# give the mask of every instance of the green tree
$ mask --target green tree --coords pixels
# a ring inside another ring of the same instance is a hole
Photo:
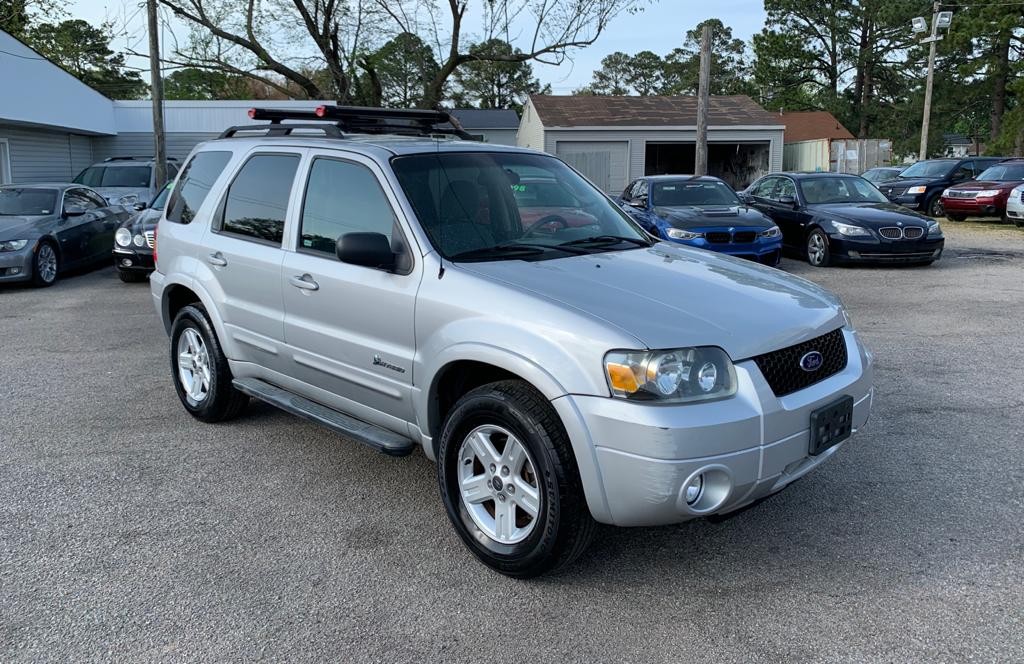
[[[195,68],[185,68],[173,72],[164,79],[164,91],[166,99],[175,100],[195,100],[240,99],[246,98],[251,94],[247,80],[243,77],[226,73]]]
[[[708,25],[712,27],[710,93],[715,95],[734,94],[746,94],[750,92],[749,77],[749,68],[746,44],[741,40],[733,37],[732,30],[718,19],[708,19],[687,32],[683,46],[672,51],[665,59],[663,91],[667,94],[696,94],[699,80],[700,52],[703,26]]]
[[[433,56],[433,52],[420,37],[412,33],[402,33],[387,42],[378,50],[361,60],[360,64],[368,76],[373,90],[379,90],[380,97],[378,105],[400,108],[414,108],[424,106],[427,87],[431,80],[437,75],[438,65]]]
[[[601,59],[601,68],[593,73],[592,81],[588,87],[592,94],[601,95],[626,95],[630,93],[629,82],[632,76],[632,57],[622,52],[614,52]]]
[[[467,63],[456,72],[455,80],[458,85],[457,100],[460,105],[470,105],[485,109],[513,109],[520,112],[527,97],[542,90],[541,84],[533,75],[533,69],[529,62],[512,60],[493,60],[488,57],[497,55],[512,56],[521,52],[502,39],[491,39],[469,48],[469,53],[479,58]]]
[[[647,95],[660,94],[664,86],[664,76],[665,64],[660,55],[646,49],[634,55],[631,59],[631,68],[630,85],[638,95]]]
[[[136,99],[145,95],[148,89],[138,72],[127,70],[125,63],[125,55],[110,50],[108,36],[111,32],[111,26],[107,24],[95,27],[83,20],[74,19],[55,24],[45,23],[33,26],[27,32],[28,42],[47,58],[61,66],[84,83],[113,98]]]

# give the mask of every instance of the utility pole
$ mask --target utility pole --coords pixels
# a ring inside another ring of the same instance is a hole
[[[697,106],[696,150],[694,174],[699,176],[707,174],[708,158],[707,136],[711,57],[711,49],[712,31],[711,26],[706,24],[702,28]]]
[[[159,50],[157,0],[147,0],[147,5],[151,84],[152,112],[155,154],[154,181],[157,190],[163,187],[167,179],[166,158],[166,151],[163,114],[163,86]]]
[[[919,156],[920,161],[927,159],[927,155],[932,92],[933,88],[934,66],[937,42],[943,38],[938,32],[939,28],[939,16],[941,5],[937,0],[933,6],[933,13],[930,36],[922,40],[922,43],[929,43],[929,50],[927,74]]]

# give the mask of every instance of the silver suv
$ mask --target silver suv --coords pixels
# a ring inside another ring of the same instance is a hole
[[[178,178],[157,232],[158,266],[151,278],[152,297],[169,335],[173,381],[184,408],[198,419],[212,423],[239,415],[250,398],[263,400],[393,456],[419,449],[437,464],[441,497],[457,534],[480,560],[503,574],[525,578],[564,565],[581,553],[597,522],[626,526],[668,524],[736,511],[782,489],[832,456],[868,419],[873,396],[871,358],[835,296],[805,280],[743,260],[655,240],[638,227],[605,195],[556,157],[532,151],[459,140],[460,129],[444,129],[445,113],[376,111],[323,107],[315,114],[252,113],[275,124],[233,129],[195,149]]]
[[[121,156],[107,158],[102,162],[89,166],[75,177],[74,182],[92,187],[111,203],[144,210],[155,197],[157,193],[154,175],[154,159],[150,157]],[[167,164],[167,179],[171,180],[177,175],[178,169],[177,159],[169,158]]]

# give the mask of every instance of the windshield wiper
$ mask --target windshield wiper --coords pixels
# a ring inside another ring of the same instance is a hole
[[[578,239],[556,245],[558,247],[595,245],[596,246],[606,246],[626,242],[641,246],[647,247],[651,246],[649,241],[639,238],[611,235],[601,235],[588,237]]]
[[[544,253],[544,250],[552,247],[537,245],[528,245],[516,243],[505,243],[461,252],[450,256],[450,260],[454,260],[478,258],[489,258],[512,257],[531,256]]]

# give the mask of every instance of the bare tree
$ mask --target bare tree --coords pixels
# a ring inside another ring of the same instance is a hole
[[[574,49],[592,45],[619,12],[639,10],[648,0],[242,0],[160,0],[166,6],[197,29],[192,47],[178,53],[179,65],[245,74],[271,85],[276,77],[279,89],[296,90],[297,97],[349,99],[356,69],[371,47],[368,26],[380,42],[403,32],[418,35],[434,50],[439,69],[426,86],[423,105],[431,108],[442,104],[448,81],[459,68],[471,61],[563,63]],[[518,49],[473,52],[465,18],[471,7],[479,7],[484,40],[498,38],[516,45]],[[326,70],[327,85],[310,71]]]

